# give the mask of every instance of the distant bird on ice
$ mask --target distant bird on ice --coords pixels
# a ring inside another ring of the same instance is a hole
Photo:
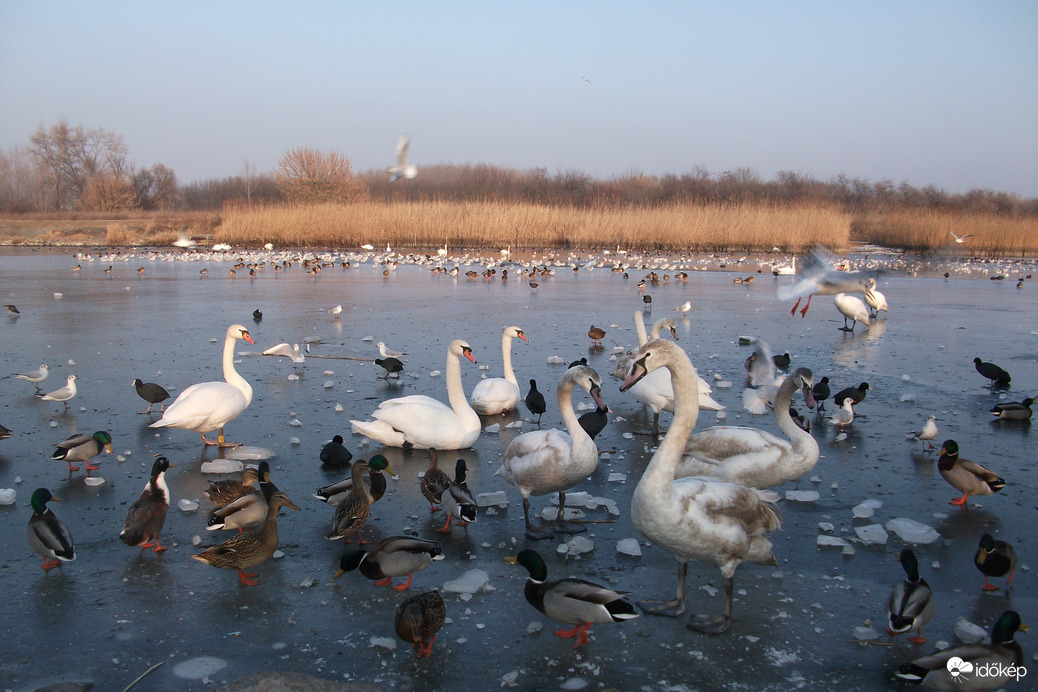
[[[67,402],[77,395],[77,388],[75,384],[76,375],[68,375],[66,386],[46,394],[36,394],[37,397],[43,400],[60,402],[64,404],[66,412],[69,407]]]
[[[1011,381],[1009,373],[1000,367],[990,362],[984,362],[978,356],[974,360],[976,371],[991,381],[991,384],[1004,387],[1009,385]]]
[[[835,305],[844,318],[844,324],[840,329],[844,331],[853,331],[857,323],[862,323],[867,329],[869,326],[869,312],[865,302],[854,296],[847,295],[846,293],[838,293],[835,297]],[[852,319],[851,327],[847,326],[847,319]]]
[[[341,305],[337,305],[330,309],[330,313],[332,314],[334,319],[339,319],[339,315],[342,313],[343,309]]]
[[[39,384],[48,377],[49,369],[47,365],[43,364],[36,370],[28,373],[14,374],[13,377],[17,379],[21,379],[32,383],[36,388],[37,392],[41,391]]]
[[[187,249],[195,247],[197,246],[197,242],[191,239],[185,229],[178,231],[178,239],[171,244],[175,247]]]
[[[973,234],[965,234],[961,236],[956,235],[954,232],[949,231],[949,233],[954,239],[957,244],[963,244],[968,238],[973,237]]]
[[[682,312],[682,316],[686,316],[688,312],[692,310],[692,306],[690,301],[686,301],[679,306],[674,308],[674,310]]]
[[[397,160],[396,165],[388,168],[387,172],[391,174],[390,182],[394,182],[402,178],[412,179],[416,177],[417,173],[417,167],[412,164],[408,164],[407,160],[410,138],[410,134],[402,134],[398,142],[397,149]]]
[[[928,445],[928,448],[931,450],[935,448],[931,441],[936,438],[938,432],[938,428],[935,422],[937,418],[931,414],[925,422],[921,430],[909,434],[912,438]]]
[[[406,352],[399,352],[389,348],[385,343],[380,341],[376,344],[383,358],[397,358],[408,355]]]

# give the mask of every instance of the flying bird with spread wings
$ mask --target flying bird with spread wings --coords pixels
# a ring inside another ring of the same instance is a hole
[[[416,166],[412,164],[408,164],[407,160],[410,138],[410,134],[402,134],[398,142],[397,149],[397,160],[396,165],[388,168],[387,172],[391,174],[390,182],[394,182],[402,178],[412,179],[416,177],[418,171]]]

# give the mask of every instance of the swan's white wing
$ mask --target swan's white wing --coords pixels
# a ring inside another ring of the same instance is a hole
[[[567,433],[556,429],[541,431],[532,431],[518,436],[508,445],[502,465],[496,473],[525,493],[532,487],[539,488],[535,494],[539,495],[566,489],[572,485],[572,479],[559,472],[558,459],[568,459],[571,454],[571,439]],[[561,487],[554,487],[561,482]]]
[[[518,386],[503,378],[487,378],[477,383],[473,389],[470,398],[472,407],[479,415],[492,415],[517,408],[520,401],[521,395]]]

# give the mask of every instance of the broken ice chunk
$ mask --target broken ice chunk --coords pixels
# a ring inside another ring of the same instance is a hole
[[[472,594],[487,586],[489,579],[489,574],[485,571],[477,569],[467,571],[462,575],[456,579],[448,581],[442,587],[445,592],[464,594]]]
[[[855,527],[855,531],[862,542],[868,545],[885,545],[888,539],[888,534],[881,524],[872,524],[871,525]]]
[[[481,493],[477,494],[477,502],[478,506],[483,507],[495,506],[503,508],[508,506],[507,496],[505,491],[495,491],[497,492]]]
[[[218,474],[239,473],[243,470],[243,465],[241,461],[225,459],[219,459],[202,463],[200,467],[200,472],[204,474]]]
[[[786,491],[785,498],[788,501],[811,502],[818,500],[821,495],[816,491],[808,491],[791,490]]]
[[[564,553],[570,555],[579,555],[584,553],[591,552],[594,548],[594,544],[592,540],[582,535],[576,535],[567,542],[559,545],[557,549],[558,553]]]
[[[817,547],[842,547],[849,546],[849,544],[845,539],[834,536],[824,535],[818,535],[816,541]]]
[[[870,518],[874,513],[874,509],[869,505],[863,502],[853,508],[852,513],[854,518]]]
[[[856,626],[853,631],[853,636],[860,641],[871,641],[879,638],[879,634],[875,629],[870,626]]]
[[[370,647],[380,647],[392,651],[396,650],[397,646],[397,643],[395,639],[387,637],[370,637]]]
[[[984,640],[987,634],[984,628],[978,626],[970,622],[964,618],[959,618],[956,622],[954,630],[955,636],[962,642],[968,644],[978,643]]]
[[[627,538],[617,541],[617,552],[624,555],[633,556],[641,556],[642,553],[640,545],[636,539],[632,538]]]
[[[920,544],[928,544],[936,542],[941,536],[934,528],[907,518],[900,517],[889,520],[885,525],[887,530],[896,534],[899,538],[907,543]]]
[[[197,510],[199,506],[197,502],[184,498],[183,498],[178,501],[178,507],[182,512],[187,513],[193,512]]]

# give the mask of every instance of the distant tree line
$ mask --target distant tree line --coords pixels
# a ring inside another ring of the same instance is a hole
[[[901,209],[920,209],[1015,216],[1038,216],[1038,198],[1024,199],[1012,194],[986,190],[952,194],[931,185],[919,188],[906,182],[874,181],[840,175],[823,182],[799,171],[780,171],[773,180],[765,180],[755,171],[746,167],[714,174],[698,166],[686,173],[650,176],[635,172],[601,180],[579,171],[518,170],[483,164],[423,166],[415,179],[392,182],[382,169],[355,173],[349,158],[340,153],[298,148],[286,152],[273,172],[259,172],[247,161],[238,175],[179,184],[174,171],[160,163],[140,169],[131,162],[122,136],[100,128],[89,129],[60,120],[49,127],[39,126],[27,145],[0,152],[0,212],[13,213],[62,211],[219,210],[228,205],[377,201],[496,201],[585,208],[694,204],[786,203],[827,203],[855,213]]]

